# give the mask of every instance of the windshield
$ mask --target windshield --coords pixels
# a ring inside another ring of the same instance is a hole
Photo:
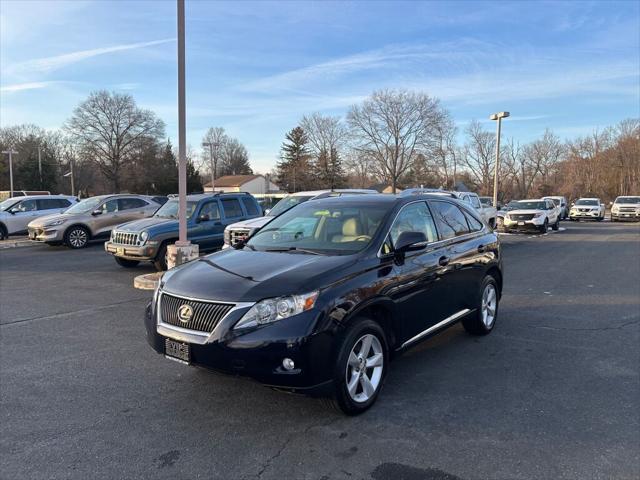
[[[517,208],[518,208],[519,202],[520,201],[511,201],[506,205],[504,206],[504,210],[513,210]]]
[[[586,199],[581,199],[575,202],[576,205],[584,205],[595,206],[599,206],[599,204],[598,200]]]
[[[173,219],[178,219],[179,200],[169,200],[157,210],[153,217]],[[194,212],[198,202],[191,201],[187,201],[186,210],[187,215],[187,219],[190,219]]]
[[[492,198],[488,197],[480,197],[480,201],[482,205],[487,206],[491,206],[493,205],[493,201]]]
[[[272,217],[278,216],[286,211],[299,204],[307,201],[314,197],[310,196],[287,196],[278,202],[270,211],[267,216]]]
[[[546,203],[543,201],[518,201],[514,207],[514,209],[523,210],[546,210]]]
[[[13,205],[17,204],[20,200],[14,198],[10,198],[5,200],[0,203],[0,211],[2,211],[9,210]]]
[[[359,205],[351,203],[344,205],[314,201],[306,203],[279,216],[253,235],[247,244],[250,248],[267,251],[307,251],[334,255],[355,253],[367,247],[375,235],[390,207],[378,205]]]
[[[617,204],[640,204],[640,196],[638,197],[617,197],[614,203]]]
[[[93,197],[81,201],[71,207],[65,211],[65,213],[72,214],[77,214],[86,213],[95,210],[98,205],[104,200],[104,197]]]

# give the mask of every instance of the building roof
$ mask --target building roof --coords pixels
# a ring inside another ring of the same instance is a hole
[[[250,181],[260,177],[265,178],[261,175],[230,175],[224,176],[215,179],[215,187],[240,187],[246,183]],[[211,182],[209,182],[204,185],[206,187],[211,187]]]

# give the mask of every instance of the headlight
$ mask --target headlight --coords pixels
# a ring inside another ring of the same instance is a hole
[[[619,211],[619,207],[616,205],[615,204],[612,208],[612,212],[617,213]]]
[[[43,227],[48,227],[57,226],[62,224],[66,222],[66,219],[60,219],[58,220],[57,220],[44,224]]]
[[[507,220],[511,220],[511,218],[509,214],[507,214],[509,213],[505,214],[504,218]]]
[[[139,241],[141,245],[145,245],[144,244],[148,239],[149,235],[147,231],[144,231],[139,234]]]
[[[240,320],[233,329],[242,329],[270,323],[299,314],[314,307],[319,292],[316,291],[305,294],[280,297],[262,300],[254,305]]]
[[[227,228],[225,228],[223,235],[223,239],[224,243],[230,245],[231,243],[231,231]]]

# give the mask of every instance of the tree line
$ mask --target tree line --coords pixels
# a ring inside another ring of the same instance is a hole
[[[306,115],[286,134],[272,177],[285,192],[330,188],[367,188],[377,184],[388,185],[391,190],[417,186],[455,188],[461,184],[483,195],[492,195],[495,163],[495,133],[478,121],[472,121],[460,132],[450,113],[438,100],[424,93],[402,90],[381,90],[349,109],[344,118],[316,113]],[[175,148],[165,136],[165,125],[153,112],[138,107],[131,95],[97,91],[79,104],[61,130],[48,131],[34,125],[20,125],[0,129],[1,150],[13,149],[14,185],[15,190],[44,190],[71,193],[70,174],[72,170],[76,193],[88,195],[126,191],[147,194],[177,193],[177,164]],[[505,200],[554,194],[570,197],[591,195],[610,200],[616,196],[640,193],[640,119],[634,118],[582,137],[562,140],[549,129],[528,144],[502,137],[499,176],[499,198]],[[247,149],[239,140],[230,136],[220,127],[212,127],[204,135],[199,154],[188,148],[188,192],[200,191],[214,177],[252,173]],[[9,189],[8,161],[5,154],[0,164],[0,190]]]
[[[305,117],[286,135],[274,173],[280,186],[289,191],[347,187],[365,188],[378,184],[388,185],[391,190],[413,187],[457,188],[463,185],[483,195],[492,195],[496,156],[496,136],[478,121],[472,121],[460,133],[451,115],[438,100],[423,93],[400,90],[383,90],[375,92],[360,104],[351,107],[344,118],[315,113]],[[499,173],[499,199],[506,200],[556,194],[572,198],[588,195],[610,200],[619,195],[640,193],[640,119],[627,119],[618,124],[587,136],[564,141],[548,129],[539,138],[529,143],[522,144],[510,138],[501,138]]]

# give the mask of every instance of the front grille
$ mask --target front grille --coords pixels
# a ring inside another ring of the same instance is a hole
[[[207,302],[186,299],[163,293],[160,298],[160,318],[162,322],[172,325],[192,330],[210,333],[235,305],[230,304]],[[185,322],[181,321],[178,317],[178,310],[185,305],[190,306],[193,312],[189,320]]]
[[[533,219],[534,215],[535,214],[510,214],[510,218],[513,220],[524,221]]]
[[[115,231],[113,239],[113,243],[124,245],[138,245],[138,233],[121,232]]]
[[[580,208],[579,211],[584,213],[591,212],[591,209],[589,208]]]
[[[230,231],[230,244],[233,245],[240,241],[246,240],[250,232],[250,230],[246,229],[235,229]]]
[[[619,212],[624,213],[635,213],[636,209],[636,207],[620,207],[619,210]]]

